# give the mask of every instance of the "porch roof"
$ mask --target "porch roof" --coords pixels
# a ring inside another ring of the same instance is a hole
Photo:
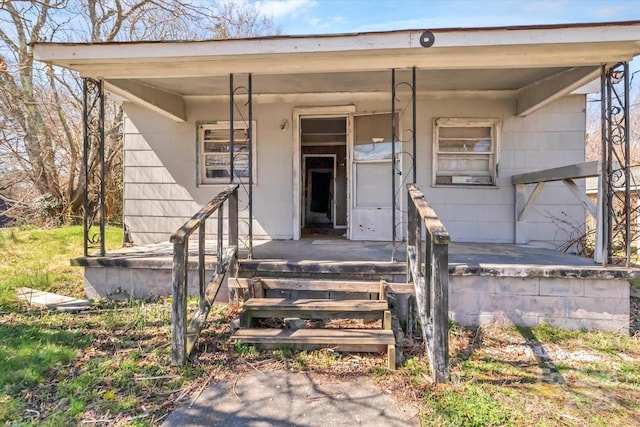
[[[430,31],[434,44],[423,48],[425,30],[414,30],[328,35],[278,36],[232,40],[88,43],[35,43],[34,48],[35,59],[77,71],[84,77],[104,79],[107,89],[127,99],[144,105],[179,121],[186,120],[183,106],[185,97],[229,95],[229,73],[254,75],[253,93],[257,96],[288,93],[386,92],[390,90],[390,69],[418,68],[417,92],[473,93],[482,92],[517,97],[517,114],[526,115],[548,102],[572,92],[597,78],[601,64],[628,61],[640,53],[640,21],[625,22],[539,26],[434,29]]]

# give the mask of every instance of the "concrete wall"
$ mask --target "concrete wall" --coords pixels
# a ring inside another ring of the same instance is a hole
[[[115,299],[119,298],[133,298],[147,300],[151,300],[161,297],[170,297],[173,293],[172,268],[127,267],[101,266],[99,267],[85,267],[84,280],[85,296],[90,299],[101,298]],[[188,296],[195,297],[199,296],[198,283],[198,270],[190,267],[188,277]],[[226,303],[230,300],[226,276],[216,297],[215,302]],[[208,271],[206,275],[206,281],[211,280],[213,273]]]
[[[544,323],[567,329],[599,330],[623,333],[628,333],[630,310],[629,300],[630,288],[628,280],[539,277],[509,277],[465,276],[449,275],[449,318],[462,325],[472,326],[501,323],[523,326],[533,326]],[[101,267],[85,267],[85,295],[89,298],[115,298],[119,294],[128,297],[148,299],[172,295],[171,268]],[[189,270],[189,295],[197,296],[197,270]],[[222,303],[229,301],[229,291],[226,278],[215,301]]]
[[[418,98],[418,147],[417,151],[418,183],[450,232],[454,241],[499,242],[514,242],[514,190],[510,180],[513,174],[576,163],[584,161],[585,96],[568,96],[525,118],[514,117],[515,102],[513,98],[488,98],[450,97],[435,99]],[[187,105],[188,123],[175,123],[155,113],[130,103],[126,103],[124,174],[124,222],[130,227],[135,244],[145,244],[166,240],[184,221],[222,189],[223,185],[198,186],[196,182],[196,122],[202,120],[228,120],[228,100],[220,98],[188,98]],[[254,115],[257,131],[257,184],[254,190],[254,234],[255,238],[291,239],[294,231],[293,204],[293,162],[294,142],[293,125],[281,130],[281,122],[286,119],[292,125],[294,108],[300,106],[355,105],[358,112],[384,112],[390,110],[388,96],[384,94],[337,94],[332,96],[255,98]],[[432,187],[432,144],[433,120],[438,117],[500,117],[502,124],[498,186],[494,188],[474,188]],[[584,223],[584,210],[562,185],[549,184],[528,219],[527,232],[530,238],[548,246],[553,246],[567,238],[562,220],[578,225]],[[404,172],[401,178],[403,185],[410,177],[410,156],[403,155]],[[400,115],[401,128],[411,128],[409,113]],[[402,150],[411,153],[411,142],[405,142]],[[246,206],[246,197],[242,190],[240,207]],[[241,233],[246,230],[246,222],[241,222]],[[246,209],[240,215],[247,217]]]
[[[629,300],[630,287],[628,280],[563,278],[459,276],[450,276],[449,287],[449,297],[450,319],[464,325],[478,325],[504,322],[521,326],[533,326],[544,323],[568,329],[599,330],[628,333],[630,309]]]

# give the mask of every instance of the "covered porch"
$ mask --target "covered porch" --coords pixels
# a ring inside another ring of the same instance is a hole
[[[618,66],[638,54],[637,22],[506,28],[417,30],[374,33],[172,43],[168,42],[113,43],[95,45],[69,44],[36,44],[37,59],[79,71],[85,78],[87,171],[100,164],[104,92],[110,92],[126,100],[124,221],[136,245],[167,240],[176,229],[226,184],[242,183],[240,234],[246,237],[250,257],[253,239],[301,239],[310,218],[329,217],[325,225],[341,230],[349,240],[387,240],[393,243],[390,259],[394,260],[406,236],[405,184],[413,183],[427,189],[427,197],[456,242],[523,243],[536,239],[552,248],[560,238],[550,219],[529,215],[532,226],[522,225],[524,214],[515,220],[511,176],[551,167],[561,167],[584,161],[584,93],[598,91],[597,77],[603,76],[601,88],[612,102],[621,98],[613,85],[630,77]],[[104,254],[101,239],[103,194],[86,193],[86,254]],[[541,196],[536,205],[551,217],[566,214],[580,223],[584,212],[580,202],[557,203],[563,198],[555,188],[550,197]],[[625,153],[602,155],[605,185],[624,168]],[[325,207],[313,210],[313,173],[321,181],[331,174],[334,185],[323,190]],[[613,130],[621,128],[609,120],[619,106],[605,101],[602,116]],[[390,152],[374,160],[363,155],[386,143]],[[604,218],[615,210],[604,197],[600,203]],[[97,176],[89,173],[86,188],[99,188]],[[602,221],[602,227],[621,228],[610,221]],[[601,247],[614,240],[605,234]],[[527,194],[520,191],[517,202]]]
[[[480,324],[504,321],[524,326],[530,326],[543,322],[576,329],[584,328],[626,332],[629,325],[629,279],[640,279],[640,270],[613,265],[604,267],[587,258],[552,250],[514,244],[454,243],[449,244],[449,311],[451,320],[464,324]],[[239,272],[241,277],[299,277],[334,278],[338,277],[375,280],[386,279],[390,284],[390,293],[413,294],[413,285],[406,286],[405,251],[398,251],[398,262],[389,262],[390,242],[305,239],[297,241],[254,241],[254,260],[246,259],[247,249],[240,250]],[[171,276],[174,247],[168,242],[158,244],[125,248],[101,256],[79,257],[72,264],[85,267],[86,289],[90,297],[107,297],[122,294],[141,298],[168,296],[173,293]],[[208,241],[206,262],[211,275],[215,273],[216,259],[215,242]],[[194,261],[191,270],[190,294],[197,295],[197,268]],[[228,294],[224,288],[219,295],[219,302],[227,302]],[[363,285],[363,293],[369,289]]]

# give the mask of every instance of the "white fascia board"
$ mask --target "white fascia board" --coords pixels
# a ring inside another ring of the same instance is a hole
[[[419,44],[423,30],[414,30],[344,35],[284,37],[186,42],[144,42],[88,44],[38,43],[34,44],[34,55],[37,60],[59,64],[88,60],[94,62],[130,59],[138,60],[142,58],[150,59],[185,58],[255,55],[288,54],[405,49],[422,49],[487,46],[591,43],[614,42],[636,42],[640,50],[640,23],[624,25],[606,25],[528,28],[474,29],[433,30],[435,42],[432,48],[424,48]]]
[[[488,46],[481,48],[466,48],[428,49],[405,51],[383,51],[300,54],[249,55],[242,57],[234,56],[186,59],[167,58],[163,59],[143,57],[133,60],[114,59],[111,63],[104,61],[73,61],[68,64],[58,64],[77,71],[84,77],[111,79],[124,79],[204,77],[237,73],[258,73],[266,71],[270,74],[294,74],[343,71],[352,72],[416,67],[422,69],[478,69],[594,66],[602,63],[627,61],[640,51],[640,46],[608,42],[595,45],[570,46],[566,45],[540,46]]]

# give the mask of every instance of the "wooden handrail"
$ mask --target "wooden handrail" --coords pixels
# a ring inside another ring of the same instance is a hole
[[[171,236],[170,241],[172,243],[182,243],[210,216],[230,197],[232,193],[238,189],[239,184],[234,184],[228,186],[195,214],[181,227]]]
[[[172,272],[173,290],[172,313],[172,355],[173,363],[177,365],[183,365],[194,347],[210,309],[217,295],[226,274],[234,269],[237,257],[238,233],[238,184],[228,186],[193,216],[171,236],[170,242],[173,243],[173,265]],[[189,279],[188,275],[189,237],[198,229],[198,310],[187,326],[187,300]],[[205,254],[206,220],[217,211],[217,245],[216,249],[217,261],[213,277],[207,282],[205,276]],[[223,252],[223,239],[224,223],[223,207],[226,200],[229,200],[228,211],[228,247]]]
[[[588,162],[531,172],[521,174],[512,176],[512,184],[532,184],[542,182],[558,181],[568,179],[576,179],[599,176],[600,172],[599,161],[591,161]]]
[[[421,190],[414,184],[407,185],[408,201],[407,269],[407,278],[409,282],[413,282],[416,296],[416,304],[422,327],[422,332],[431,367],[432,375],[435,382],[447,382],[449,378],[449,343],[448,336],[449,325],[448,308],[448,246],[450,242],[450,235],[434,211],[428,204]],[[422,239],[422,228],[424,224],[425,230],[425,240]]]
[[[408,184],[408,194],[419,215],[424,221],[427,230],[433,237],[434,242],[440,244],[446,244],[450,243],[450,235],[440,220],[435,212],[428,204],[422,191],[414,184]]]

